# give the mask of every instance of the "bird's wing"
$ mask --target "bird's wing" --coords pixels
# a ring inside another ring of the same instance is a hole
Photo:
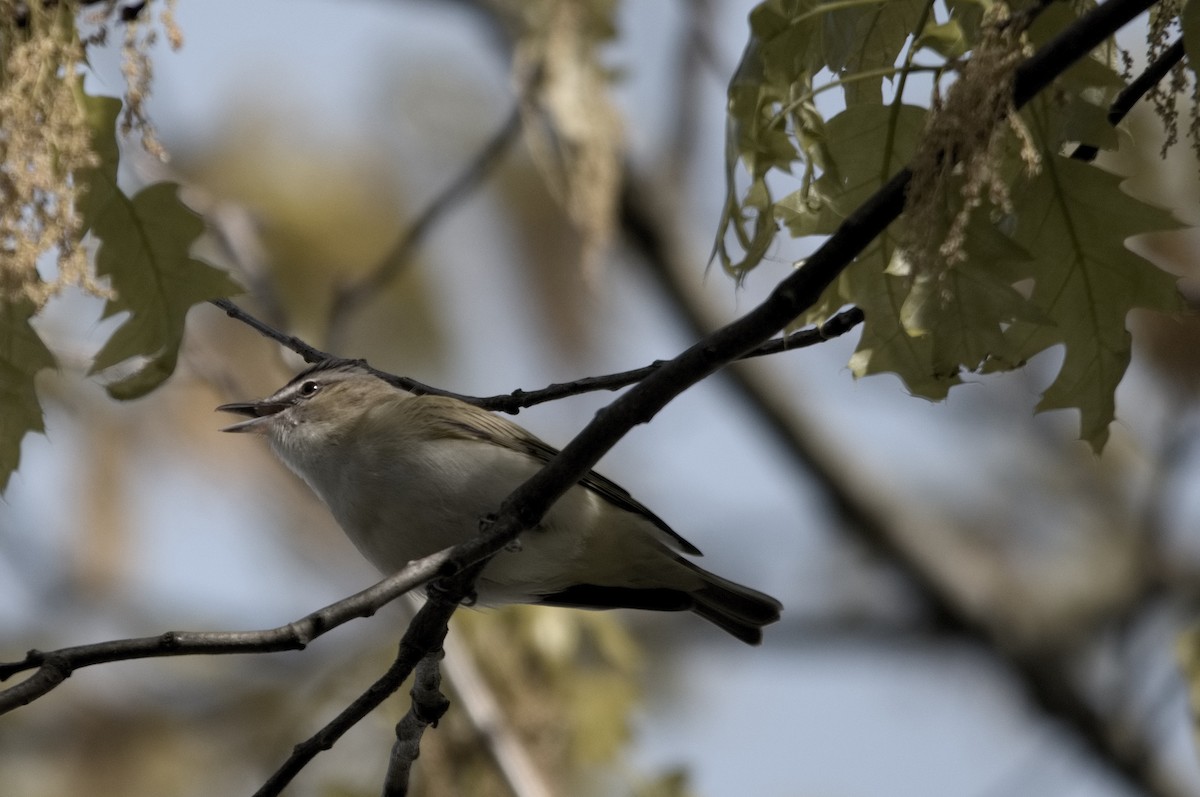
[[[439,416],[436,424],[441,434],[458,438],[480,440],[523,454],[543,464],[550,461],[559,451],[511,421],[456,399],[437,396],[422,396],[414,400],[420,401]],[[613,505],[643,517],[664,533],[666,543],[681,552],[695,556],[702,556],[701,551],[675,531],[649,509],[632,497],[628,491],[609,479],[594,471],[589,471],[579,483]],[[442,407],[448,407],[453,402],[453,413],[436,411]],[[451,420],[451,415],[460,417],[469,416],[469,421]]]

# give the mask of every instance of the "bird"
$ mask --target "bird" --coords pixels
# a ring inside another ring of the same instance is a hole
[[[265,399],[220,405],[217,410],[247,417],[221,431],[264,435],[275,455],[310,486],[363,556],[383,574],[480,534],[480,520],[497,511],[504,499],[555,455],[557,450],[512,421],[455,397],[411,392],[376,376],[362,361],[332,358],[313,364]],[[763,627],[779,620],[783,605],[775,598],[707,571],[688,559],[702,553],[616,483],[592,470],[562,495],[534,528],[524,531],[517,542],[496,554],[477,578],[474,595],[481,605],[520,603],[589,609],[618,608],[692,612],[749,645],[761,644]]]

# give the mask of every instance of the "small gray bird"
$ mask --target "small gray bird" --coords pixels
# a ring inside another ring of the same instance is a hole
[[[503,500],[558,452],[512,421],[451,397],[414,394],[390,385],[353,361],[332,359],[305,370],[272,395],[256,402],[224,404],[216,409],[249,417],[223,431],[265,434],[274,452],[316,492],[361,553],[382,573],[393,573],[413,561],[478,535],[481,518],[497,510]],[[593,609],[624,608],[694,612],[748,644],[760,644],[763,626],[778,621],[782,605],[774,598],[701,569],[680,554],[699,556],[701,552],[615,483],[592,471],[554,504],[538,526],[523,533],[519,550],[501,550],[482,572],[475,589],[482,603],[518,602]]]

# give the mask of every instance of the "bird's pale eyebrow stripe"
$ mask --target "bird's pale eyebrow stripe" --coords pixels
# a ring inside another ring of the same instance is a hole
[[[360,361],[341,358],[332,358],[320,361],[294,376],[284,388],[299,384],[303,380],[319,373],[343,370],[350,370],[360,366]]]

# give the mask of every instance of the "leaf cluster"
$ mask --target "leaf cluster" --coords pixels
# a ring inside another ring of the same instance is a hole
[[[729,90],[726,208],[715,252],[727,271],[740,279],[764,259],[783,227],[794,237],[827,236],[862,202],[906,166],[914,171],[905,213],[865,250],[798,323],[819,323],[849,303],[862,309],[867,322],[850,364],[855,375],[895,372],[913,394],[939,400],[967,374],[1014,369],[1049,347],[1064,345],[1066,358],[1038,409],[1075,408],[1081,412],[1081,437],[1100,450],[1114,416],[1114,392],[1129,363],[1131,343],[1124,319],[1136,306],[1167,312],[1181,309],[1174,278],[1125,247],[1131,236],[1178,226],[1170,215],[1122,192],[1120,178],[1068,155],[1078,144],[1113,151],[1119,138],[1106,119],[1109,105],[1126,82],[1101,51],[1078,63],[1018,114],[1011,106],[1014,66],[1079,18],[1077,4],[995,3],[982,0],[870,2],[767,0],[751,13],[751,38]],[[786,182],[792,189],[778,197],[775,187]]]
[[[27,432],[43,430],[42,412],[33,383],[39,371],[55,366],[55,359],[31,323],[49,299],[70,284],[107,298],[104,316],[127,316],[94,358],[90,372],[118,369],[119,373],[106,387],[113,398],[130,399],[147,394],[173,373],[188,309],[195,303],[240,291],[224,273],[188,256],[190,247],[203,230],[203,221],[177,198],[177,185],[159,182],[131,196],[118,184],[120,154],[116,136],[119,115],[126,108],[122,129],[129,129],[130,100],[87,96],[82,87],[86,45],[102,42],[102,34],[82,39],[75,24],[76,4],[28,4],[22,17],[7,7],[0,17],[0,203],[0,245],[4,250],[4,264],[0,269],[0,325],[5,333],[0,348],[0,492],[18,465],[21,442]],[[145,98],[145,71],[129,92],[137,105]],[[97,246],[90,267],[84,243],[88,234]],[[47,280],[38,270],[48,268],[52,256],[55,277]],[[149,130],[135,121],[145,140]]]

